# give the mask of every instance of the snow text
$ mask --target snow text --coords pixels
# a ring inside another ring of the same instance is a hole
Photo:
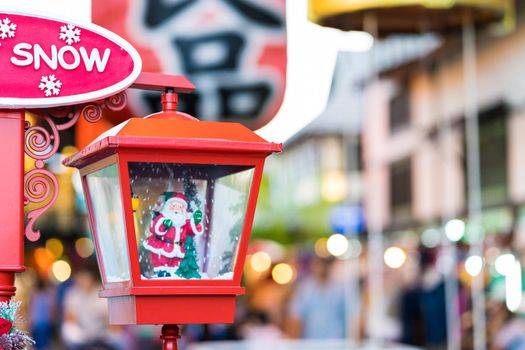
[[[28,66],[33,65],[35,70],[39,70],[44,64],[53,70],[57,70],[59,66],[66,70],[76,70],[82,63],[87,72],[91,72],[95,69],[100,73],[104,72],[110,58],[111,50],[107,47],[101,54],[98,48],[93,48],[89,54],[85,47],[76,48],[72,46],[64,46],[58,49],[56,45],[51,45],[50,49],[47,53],[39,44],[19,43],[13,47],[13,55],[11,58],[11,64],[18,66]]]

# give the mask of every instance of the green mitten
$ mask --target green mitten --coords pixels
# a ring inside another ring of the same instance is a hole
[[[201,210],[196,210],[193,216],[193,217],[195,224],[198,224],[202,222],[202,219],[203,215]]]
[[[171,219],[165,219],[163,222],[163,224],[166,228],[167,229],[171,228],[173,225],[173,223]]]

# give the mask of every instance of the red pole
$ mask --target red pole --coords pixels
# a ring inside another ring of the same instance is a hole
[[[177,343],[177,339],[181,339],[180,331],[179,327],[176,325],[164,325],[162,328],[160,337],[163,341],[163,350],[178,350]]]
[[[24,189],[24,128],[25,110],[0,110],[0,139],[3,143],[0,147],[0,163],[3,168],[0,172],[0,194],[2,194],[0,202],[0,240],[2,244],[0,244],[0,301],[7,301],[15,295],[14,279],[15,273],[24,271],[23,261]]]

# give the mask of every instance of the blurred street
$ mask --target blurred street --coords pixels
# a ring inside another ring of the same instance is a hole
[[[182,325],[182,350],[260,350],[424,349],[525,350],[525,310],[523,268],[525,256],[525,2],[507,0],[450,2],[406,9],[399,4],[366,12],[360,17],[338,13],[325,17],[323,0],[199,1],[92,0],[92,21],[127,38],[143,57],[145,70],[188,75],[197,87],[197,93],[181,97],[180,109],[206,121],[240,122],[271,142],[283,143],[283,152],[266,160],[242,281],[247,293],[237,298],[235,324]],[[59,150],[45,165],[57,175],[60,193],[56,203],[37,224],[43,235],[37,242],[25,241],[26,271],[16,276],[17,299],[23,301],[20,326],[35,338],[37,350],[160,350],[160,326],[109,326],[107,301],[97,296],[102,284],[79,173],[60,162],[89,144],[96,136],[132,116],[143,116],[160,110],[156,93],[131,91],[124,112],[106,111],[101,121],[93,125],[83,121],[63,134]],[[242,212],[224,231],[217,271],[217,279],[232,273],[238,255],[233,231],[244,224]],[[171,182],[149,199],[149,211],[142,213],[136,239],[152,225],[157,197],[173,192],[173,171],[169,169]],[[224,191],[224,210],[243,212],[247,198],[234,196]],[[133,196],[149,194],[145,177],[132,184]],[[27,112],[26,121],[48,128],[42,119]],[[212,262],[200,261],[197,268],[213,270]],[[196,202],[204,186],[193,184]],[[420,7],[444,12],[420,14]],[[192,249],[198,259],[207,248]],[[35,167],[26,156],[26,173]],[[25,213],[39,206],[30,203]]]

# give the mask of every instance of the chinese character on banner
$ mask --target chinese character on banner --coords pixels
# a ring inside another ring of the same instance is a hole
[[[197,92],[186,96],[181,96],[180,109],[203,120],[240,122],[252,129],[262,127],[274,117],[280,106],[284,95],[286,71],[286,37],[285,0],[93,0],[93,22],[115,32],[129,41],[139,52],[143,60],[144,71],[186,75],[197,87]],[[129,96],[129,112],[134,115],[146,115],[160,110],[158,95],[152,92],[133,92]]]

